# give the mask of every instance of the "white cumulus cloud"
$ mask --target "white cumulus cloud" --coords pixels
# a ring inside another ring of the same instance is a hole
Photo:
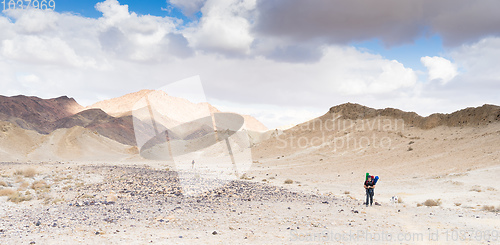
[[[205,0],[169,0],[171,4],[180,8],[186,16],[191,16],[195,13],[201,10],[201,8],[204,4],[207,1]]]
[[[251,46],[254,39],[250,32],[251,25],[249,19],[250,13],[255,7],[255,0],[208,0],[201,10],[203,15],[197,26],[187,29],[186,35],[193,46],[199,49],[211,51],[217,51],[229,54],[249,54]]]
[[[457,66],[450,61],[442,57],[435,56],[433,57],[426,56],[421,58],[421,62],[428,70],[428,74],[429,80],[440,80],[443,85],[447,83],[458,75]]]

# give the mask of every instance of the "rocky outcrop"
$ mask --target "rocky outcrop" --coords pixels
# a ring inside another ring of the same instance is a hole
[[[397,109],[392,108],[380,109],[375,109],[352,103],[346,103],[330,108],[328,114],[341,114],[343,119],[358,120],[368,119],[380,116],[401,119],[408,125],[418,127],[424,129],[428,129],[440,126],[458,127],[459,126],[472,126],[485,125],[496,122],[500,122],[500,106],[486,104],[480,107],[468,108],[454,112],[450,114],[444,114],[438,113],[423,117],[414,112],[407,112]]]

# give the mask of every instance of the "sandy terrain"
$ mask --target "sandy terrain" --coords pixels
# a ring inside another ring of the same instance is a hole
[[[159,156],[160,161],[147,160],[138,155],[137,148],[118,143],[84,128],[58,129],[47,136],[6,123],[1,124],[0,155],[5,163],[0,164],[0,244],[66,244],[70,243],[101,244],[243,244],[308,244],[329,243],[364,244],[376,242],[383,244],[434,244],[462,243],[499,244],[500,224],[498,215],[500,208],[500,187],[496,184],[500,174],[500,123],[487,123],[483,125],[451,126],[445,125],[424,129],[385,116],[351,121],[335,118],[335,125],[305,123],[284,131],[272,131],[262,135],[251,135],[253,144],[251,152],[245,150],[248,142],[229,140],[237,165],[233,167],[223,142],[198,149],[204,138],[171,142],[172,149],[179,153],[175,158],[177,165],[165,158],[167,144],[157,145],[142,153]],[[366,171],[380,177],[375,192],[376,205],[365,207],[364,202],[365,195],[362,185]],[[391,196],[399,196],[399,202],[390,202]],[[195,166],[191,166],[191,159],[197,159]]]
[[[147,243],[164,244],[312,244],[338,242],[349,244],[362,244],[377,242],[384,244],[427,244],[432,240],[435,244],[458,243],[498,243],[498,232],[500,228],[498,212],[483,210],[483,205],[497,205],[499,192],[494,184],[496,176],[500,174],[500,166],[488,166],[447,174],[438,173],[424,177],[417,174],[408,178],[380,170],[374,173],[382,177],[376,189],[375,201],[381,204],[368,207],[363,206],[364,192],[361,186],[364,173],[354,167],[350,173],[347,166],[343,171],[320,170],[329,165],[328,160],[321,161],[312,168],[306,168],[300,160],[290,160],[263,158],[254,164],[246,176],[250,180],[238,180],[226,182],[213,190],[214,180],[197,177],[190,171],[176,172],[176,167],[162,162],[125,163],[97,162],[22,164],[0,164],[1,176],[6,185],[3,189],[19,190],[21,197],[28,197],[32,200],[16,203],[5,196],[0,198],[0,243],[5,244],[63,244],[74,243],[97,244],[143,244]],[[179,181],[179,174],[192,175],[193,188],[208,189],[203,195],[188,196]],[[430,207],[416,205],[428,199],[441,199],[441,206]],[[393,204],[389,202],[390,195],[399,195],[403,202]],[[291,184],[284,184],[284,180],[289,178],[295,181]],[[35,172],[31,177],[29,169]]]
[[[378,184],[377,195],[383,203],[395,195],[401,196],[407,204],[415,205],[429,198],[441,198],[445,207],[453,207],[457,201],[465,206],[488,205],[500,205],[499,187],[495,184],[500,174],[500,146],[497,142],[500,138],[500,123],[483,127],[440,127],[428,130],[424,130],[412,127],[397,131],[374,131],[349,129],[357,132],[349,132],[350,145],[332,144],[328,141],[312,140],[314,134],[299,142],[313,144],[302,147],[298,146],[299,135],[294,139],[295,147],[291,147],[290,136],[292,132],[280,136],[282,141],[265,142],[253,149],[254,159],[258,161],[250,173],[260,179],[275,175],[275,180],[270,183],[281,183],[286,179],[291,179],[302,183],[301,186],[293,185],[297,188],[311,189],[325,193],[340,194],[347,190],[354,194],[360,192],[359,196],[364,195],[361,185],[366,172],[380,176],[381,180]],[[361,138],[366,139],[359,144]]]

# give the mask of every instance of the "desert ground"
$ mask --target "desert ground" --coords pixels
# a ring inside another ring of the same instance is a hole
[[[500,108],[492,105],[466,109],[450,114],[436,114],[426,117],[393,109],[377,110],[350,103],[333,107],[323,116],[287,129],[227,131],[243,119],[247,128],[259,129],[265,126],[248,116],[230,116],[237,121],[226,123],[227,128],[207,129],[206,125],[184,124],[168,142],[145,139],[141,145],[137,137],[137,130],[148,137],[153,127],[143,124],[136,128],[132,112],[127,109],[145,93],[195,111],[199,105],[183,100],[176,100],[163,93],[142,91],[86,108],[77,105],[75,101],[66,97],[44,100],[34,97],[5,97],[1,108],[0,137],[0,244],[302,244],[430,244],[470,243],[487,244],[500,244],[500,188],[497,183],[500,176]],[[366,173],[378,176],[373,206],[366,206],[363,184]],[[179,125],[186,119],[178,107],[178,115],[162,118],[161,122]],[[37,106],[44,106],[44,110],[27,110]],[[209,106],[211,112],[219,112]],[[158,108],[168,111],[170,107]]]
[[[380,154],[381,149],[344,147],[332,152],[331,146],[319,147],[312,151],[311,146],[282,149],[269,147],[278,141],[266,142],[253,147],[253,166],[240,179],[228,182],[200,195],[188,196],[180,185],[176,166],[160,161],[81,161],[1,164],[2,191],[14,190],[15,194],[1,196],[0,240],[2,244],[63,244],[74,243],[99,244],[143,244],[147,243],[164,244],[314,244],[329,243],[364,244],[373,242],[399,244],[425,244],[467,243],[498,244],[500,193],[496,184],[500,171],[498,141],[500,125],[494,124],[479,128],[439,128],[428,130],[413,128],[405,129],[404,134],[374,131],[380,136],[388,134],[392,141],[387,150],[392,153]],[[377,205],[365,207],[363,183],[365,171],[381,177],[374,192]],[[198,181],[198,186],[212,186],[211,180],[193,177],[191,181]],[[374,132],[354,132],[356,139]],[[393,203],[389,200],[393,196],[398,196],[400,201]],[[466,159],[478,159],[473,166]]]

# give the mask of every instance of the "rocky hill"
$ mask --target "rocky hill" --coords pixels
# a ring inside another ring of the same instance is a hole
[[[75,127],[82,127],[125,145],[136,146],[136,133],[147,136],[154,131],[148,121],[149,112],[135,115],[132,113],[135,105],[146,97],[154,106],[155,118],[161,125],[155,125],[161,128],[171,128],[206,116],[210,113],[220,113],[218,109],[207,103],[193,103],[185,99],[169,96],[164,91],[143,90],[116,98],[99,102],[86,108],[78,104],[74,99],[64,96],[52,99],[43,99],[36,97],[19,95],[10,97],[0,96],[0,122],[8,122],[23,129],[35,131],[40,134],[47,135],[59,129],[69,129]],[[268,129],[253,117],[244,115],[246,128],[252,131],[264,131]],[[137,116],[146,116],[146,118],[137,118]],[[161,118],[155,117],[160,114]],[[134,115],[136,124],[134,126]],[[145,108],[135,108],[139,110]],[[194,131],[199,130],[194,127]]]
[[[78,126],[92,130],[102,135],[125,145],[136,145],[133,122],[132,116],[114,117],[109,115],[100,109],[88,109],[71,116],[63,118],[55,122],[53,130],[61,128],[70,128]]]
[[[423,117],[414,112],[407,112],[397,109],[390,108],[382,109],[375,109],[352,103],[346,103],[337,106],[331,107],[328,114],[337,114],[341,115],[343,119],[356,120],[371,119],[379,116],[405,120],[405,124],[425,129],[429,129],[439,126],[447,126],[451,127],[464,126],[473,126],[484,125],[495,122],[500,122],[500,106],[486,104],[480,107],[475,108],[471,107],[448,114],[437,113],[426,117]]]
[[[11,97],[0,96],[0,121],[6,121],[11,122],[25,129],[35,130],[40,133],[45,134],[50,133],[54,128],[54,122],[61,119],[75,114],[81,111],[83,107],[77,103],[74,99],[64,96],[52,99],[42,99],[37,97],[20,95]]]

